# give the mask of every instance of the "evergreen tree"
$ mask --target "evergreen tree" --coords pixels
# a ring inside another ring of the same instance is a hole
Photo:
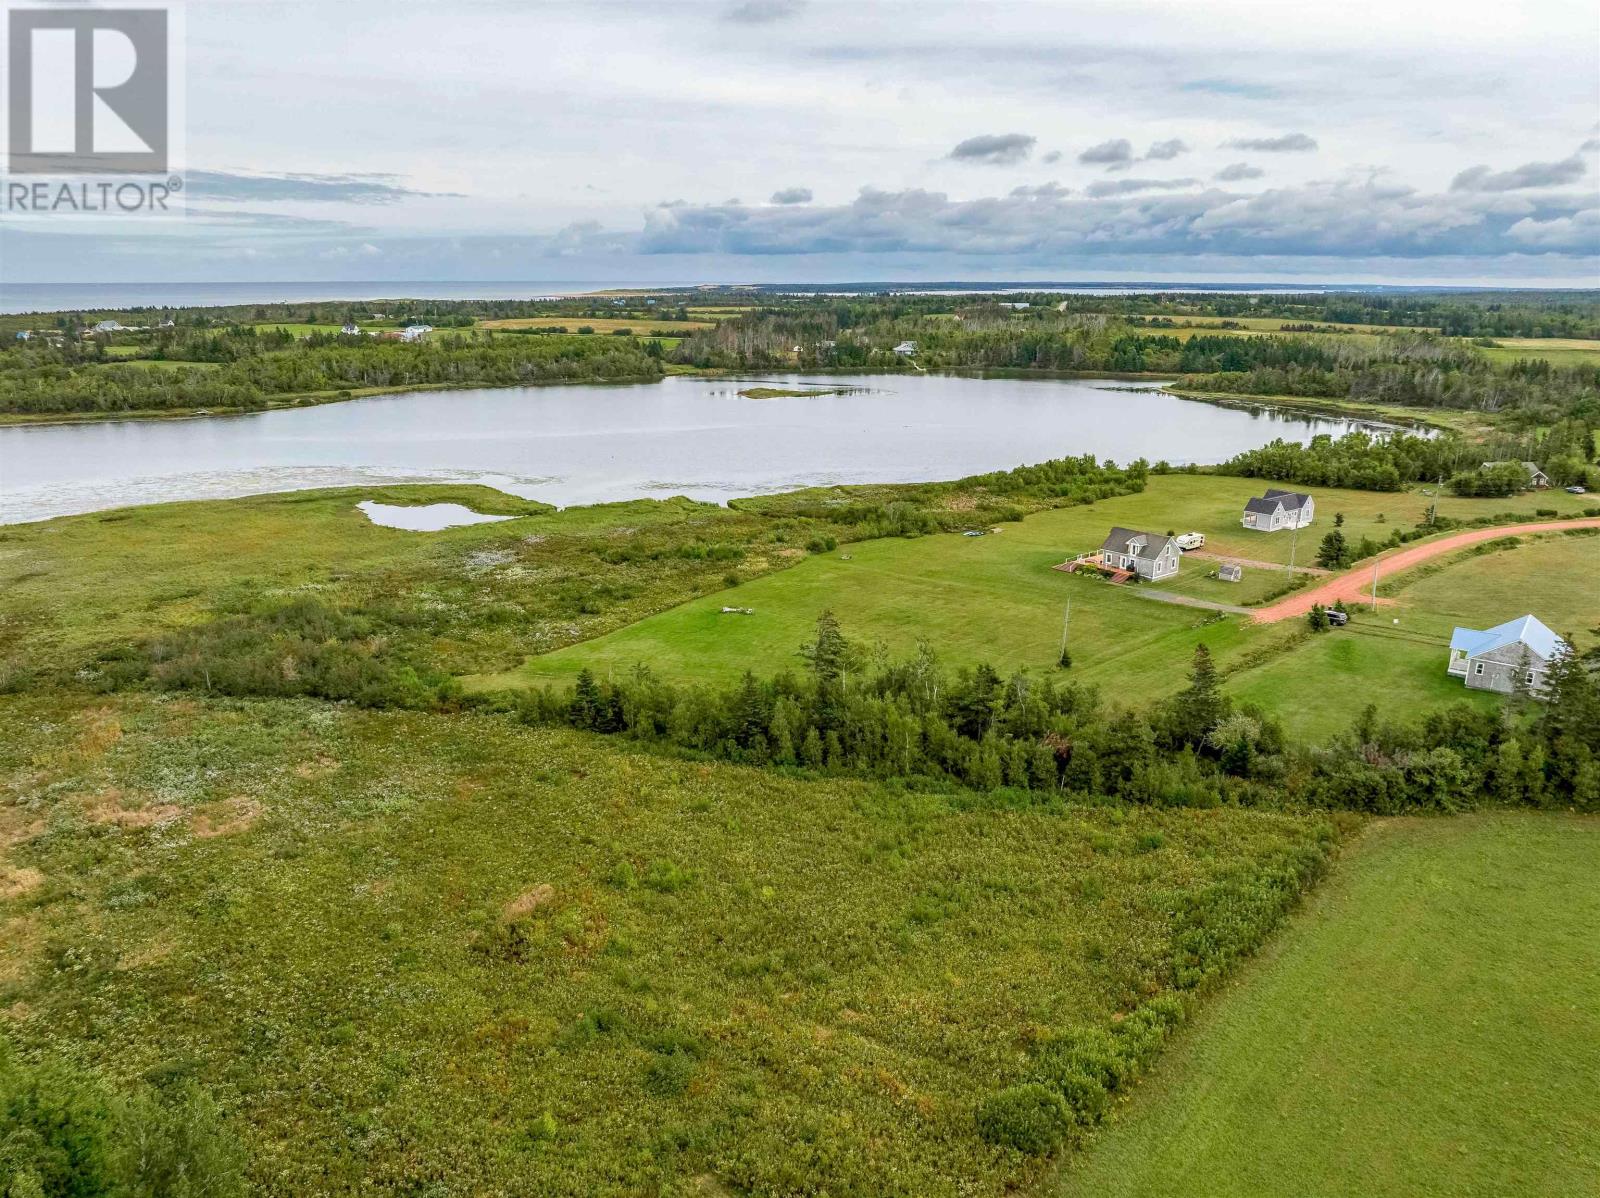
[[[1221,692],[1219,678],[1209,649],[1202,643],[1196,646],[1188,686],[1168,702],[1165,722],[1166,740],[1174,748],[1186,745],[1198,747],[1204,744],[1206,736],[1229,711],[1230,702]]]
[[[1349,547],[1343,532],[1335,528],[1322,539],[1315,559],[1318,565],[1327,569],[1337,569],[1349,565],[1351,560]]]
[[[576,680],[569,707],[569,720],[573,727],[585,730],[596,730],[601,722],[603,703],[600,689],[592,673],[586,668],[581,670]]]

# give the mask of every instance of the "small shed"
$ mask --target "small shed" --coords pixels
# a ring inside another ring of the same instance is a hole
[[[1242,566],[1236,563],[1224,563],[1219,567],[1218,576],[1221,581],[1236,583],[1242,581]]]

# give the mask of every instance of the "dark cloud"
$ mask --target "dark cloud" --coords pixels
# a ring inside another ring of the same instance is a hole
[[[813,193],[810,188],[800,187],[791,187],[776,191],[772,194],[770,202],[775,204],[786,205],[802,204],[809,203],[813,198]]]
[[[1479,165],[1460,172],[1451,183],[1451,191],[1500,193],[1528,189],[1560,186],[1575,182],[1585,174],[1586,167],[1581,157],[1575,154],[1561,161],[1544,163],[1532,162],[1507,171],[1494,173],[1488,165]]]
[[[1231,182],[1247,180],[1262,177],[1265,173],[1264,169],[1243,162],[1228,165],[1216,173],[1214,178],[1220,181]]]
[[[994,165],[1008,165],[1023,161],[1028,157],[1037,141],[1035,137],[1018,133],[979,135],[962,141],[951,150],[948,157],[958,161]]]
[[[1078,162],[1088,165],[1100,165],[1115,169],[1126,167],[1133,162],[1133,152],[1131,143],[1125,138],[1106,140],[1078,154]]]
[[[1047,261],[1147,254],[1348,259],[1482,258],[1512,254],[1556,254],[1593,262],[1600,215],[1594,204],[1534,202],[1514,196],[1474,193],[1427,193],[1370,180],[1329,182],[1243,194],[1219,189],[1178,191],[1193,181],[1106,181],[1116,192],[1083,199],[1046,184],[1022,188],[1012,195],[957,201],[941,193],[917,189],[889,192],[866,188],[849,204],[833,206],[695,206],[654,210],[632,244],[642,254],[725,254],[749,256],[839,254],[943,254],[1005,256]]]
[[[723,19],[735,23],[756,25],[777,22],[797,15],[804,8],[804,0],[743,0],[727,8],[722,15]]]
[[[1191,147],[1181,139],[1174,138],[1153,143],[1144,156],[1144,160],[1162,161],[1174,159],[1180,155],[1189,151]]]
[[[1059,162],[1062,157],[1061,151],[1050,151],[1041,157],[1040,162],[1047,165]]]
[[[1270,153],[1315,151],[1318,147],[1317,141],[1305,133],[1288,133],[1277,137],[1261,138],[1244,138],[1232,139],[1223,143],[1224,148],[1229,148]]]
[[[1195,185],[1199,181],[1192,178],[1168,179],[1146,179],[1125,178],[1125,179],[1100,181],[1090,184],[1085,193],[1091,198],[1103,198],[1156,190],[1177,190]]]
[[[190,198],[236,201],[299,201],[365,204],[393,204],[409,198],[426,197],[453,193],[431,193],[409,189],[392,182],[398,176],[367,174],[332,175],[308,173],[254,174],[191,170],[185,175]]]
[[[1025,185],[1014,188],[1009,195],[1014,198],[1051,199],[1058,199],[1072,194],[1072,189],[1063,187],[1054,181],[1030,186]]]

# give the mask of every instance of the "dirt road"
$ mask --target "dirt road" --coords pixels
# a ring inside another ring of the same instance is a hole
[[[1387,552],[1376,559],[1379,579],[1402,572],[1433,558],[1479,543],[1517,535],[1564,531],[1580,528],[1600,528],[1600,518],[1590,518],[1548,521],[1469,530]],[[1350,607],[1370,600],[1374,566],[1370,561],[1328,581],[1296,593],[1282,600],[1254,610],[1253,623],[1269,623],[1307,614],[1317,603],[1329,606],[1342,599]]]

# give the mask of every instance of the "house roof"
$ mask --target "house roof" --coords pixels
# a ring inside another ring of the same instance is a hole
[[[1486,630],[1478,630],[1460,627],[1454,629],[1450,645],[1451,651],[1462,650],[1471,658],[1520,642],[1546,662],[1567,646],[1565,642],[1534,616],[1526,615]]]
[[[1168,537],[1125,528],[1118,526],[1112,528],[1101,547],[1102,551],[1131,555],[1144,558],[1155,558],[1161,555],[1170,541]],[[1144,538],[1144,544],[1136,550],[1129,550],[1129,543],[1137,538]]]
[[[1274,513],[1282,506],[1278,500],[1263,498],[1251,498],[1245,505],[1245,511],[1269,515]]]
[[[1490,461],[1482,464],[1485,469],[1499,466],[1518,465],[1522,467],[1529,473],[1530,477],[1538,475],[1543,473],[1536,463],[1527,461],[1520,462],[1504,461]]]
[[[1308,494],[1288,491],[1280,489],[1270,488],[1264,492],[1264,498],[1281,500],[1286,507],[1303,508],[1312,500]]]

